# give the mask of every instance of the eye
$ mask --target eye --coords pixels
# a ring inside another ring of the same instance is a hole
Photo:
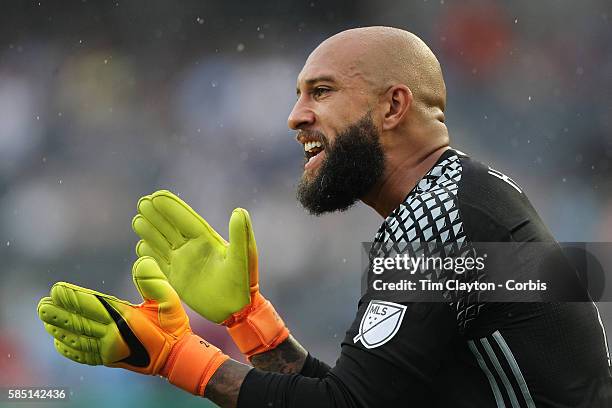
[[[331,91],[332,90],[326,87],[317,87],[312,90],[312,94],[313,98],[317,99],[323,96]]]

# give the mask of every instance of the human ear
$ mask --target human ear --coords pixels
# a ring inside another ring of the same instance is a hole
[[[398,84],[388,89],[384,96],[386,98],[387,108],[383,120],[383,130],[391,130],[399,125],[407,113],[412,104],[413,98],[412,92],[406,85]]]

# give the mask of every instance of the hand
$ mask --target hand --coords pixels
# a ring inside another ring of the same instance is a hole
[[[141,238],[135,249],[139,256],[151,256],[157,261],[166,276],[181,298],[194,310],[208,320],[226,325],[239,348],[248,356],[268,350],[286,339],[290,334],[270,303],[259,293],[257,251],[255,240],[248,211],[240,208],[234,210],[229,223],[229,244],[210,225],[184,202],[169,191],[161,190],[140,199],[138,205],[138,215],[133,219],[132,227]]]
[[[132,226],[135,232],[142,238],[136,246],[136,251],[139,256],[150,256],[156,259],[162,270],[181,297],[190,307],[208,320],[219,324],[249,304],[251,300],[251,291],[258,291],[257,249],[248,212],[239,208],[233,211],[230,221],[229,229],[230,243],[226,241],[203,219],[185,203],[169,191],[162,190],[140,199],[138,206],[138,215],[133,219]]]
[[[53,336],[56,350],[62,355],[79,363],[122,368],[144,374],[165,376],[172,383],[194,394],[202,395],[207,382],[215,371],[228,357],[217,348],[192,333],[188,320],[178,296],[152,258],[144,257],[138,259],[133,266],[133,280],[144,301],[137,305],[101,293],[64,282],[54,284],[49,297],[42,298],[38,305],[38,314],[47,332]]]

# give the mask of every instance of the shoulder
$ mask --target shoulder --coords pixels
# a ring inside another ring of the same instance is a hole
[[[505,172],[484,164],[466,155],[460,154],[461,170],[461,179],[458,184],[457,203],[466,232],[471,241],[489,242],[494,241],[505,241],[550,240],[552,236],[535,210],[521,186]]]
[[[526,199],[525,193],[519,184],[503,171],[482,163],[466,155],[461,153],[459,159],[461,166],[461,175],[459,197],[463,202],[483,208],[496,206],[511,201],[516,203],[520,203]]]

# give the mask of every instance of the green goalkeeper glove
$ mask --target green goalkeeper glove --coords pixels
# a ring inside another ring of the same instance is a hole
[[[226,325],[241,351],[249,357],[275,347],[288,337],[289,332],[271,304],[259,293],[257,249],[249,215],[246,210],[239,208],[233,211],[229,224],[229,244],[210,225],[184,202],[169,191],[162,190],[140,199],[138,205],[138,215],[133,219],[132,227],[141,238],[135,249],[139,256],[151,256],[157,261],[166,276],[181,298],[194,310],[208,320]]]
[[[144,300],[141,304],[135,305],[108,295],[64,282],[54,284],[49,297],[42,298],[38,306],[38,316],[43,322],[46,330],[54,339],[54,344],[58,353],[78,363],[122,368],[144,374],[164,376],[175,385],[197,395],[203,395],[206,384],[220,365],[229,358],[218,349],[192,333],[189,323],[178,296],[152,258],[139,258],[133,266],[133,280]]]

